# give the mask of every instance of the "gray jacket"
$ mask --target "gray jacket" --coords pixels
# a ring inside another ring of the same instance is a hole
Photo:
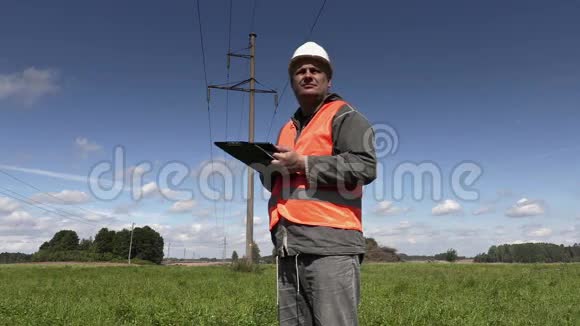
[[[340,108],[333,118],[332,126],[333,156],[307,156],[307,176],[309,184],[315,183],[319,185],[333,185],[344,184],[349,185],[362,184],[366,185],[372,182],[376,176],[376,157],[374,147],[374,133],[368,120],[359,112],[347,104]],[[282,217],[271,232],[272,240],[277,254],[281,256],[294,255],[299,253],[323,255],[344,255],[363,254],[365,250],[365,241],[362,232],[321,226],[312,226],[293,223]],[[300,133],[318,111],[318,109],[310,116],[304,118],[299,107],[290,120],[295,124],[299,138]],[[260,174],[261,183],[270,191],[272,182],[271,177]],[[322,103],[326,103],[341,99],[337,94],[329,94]],[[324,164],[325,168],[319,169],[313,168],[319,164]]]

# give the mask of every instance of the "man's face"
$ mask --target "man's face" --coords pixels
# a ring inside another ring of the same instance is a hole
[[[324,69],[325,68],[324,64],[315,59],[305,58],[296,63],[294,71],[291,77],[292,81],[292,87],[297,98],[306,97],[324,97],[328,92],[329,87],[331,86],[331,82],[328,78],[328,76]]]

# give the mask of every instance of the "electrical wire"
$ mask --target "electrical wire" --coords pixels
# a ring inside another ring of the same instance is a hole
[[[71,219],[81,223],[86,224],[92,226],[98,226],[97,224],[84,218],[78,217],[68,212],[56,209],[44,203],[28,198],[23,195],[3,187],[0,187],[2,189],[9,192],[15,194],[13,195],[0,190],[0,194],[39,209],[51,214],[55,214],[67,219]],[[43,205],[49,207],[50,209],[45,208],[39,205]]]
[[[197,0],[197,14],[198,18],[200,39],[202,55],[202,59],[204,76],[205,85],[207,91],[209,83],[208,85],[206,63],[205,50],[203,34],[201,18],[200,4],[200,0]],[[206,97],[207,107],[207,113],[209,129],[210,143],[209,145],[210,149],[210,158],[212,174],[212,178],[215,182],[214,174],[214,170],[213,147],[213,140],[211,118],[210,103],[209,96]],[[217,226],[217,205],[214,199],[213,204],[215,221]]]
[[[45,192],[37,187],[11,174],[0,169],[0,173],[5,175],[35,190],[40,192],[47,196],[59,201],[62,203],[66,203],[67,202],[62,199],[57,197],[48,192]],[[75,205],[75,207],[85,212],[93,214],[99,216],[114,220],[115,218],[109,215],[104,214],[95,212],[77,205]]]
[[[326,1],[327,0],[323,0],[322,4],[313,23],[305,40],[305,42],[309,39],[310,39],[318,22],[325,7]],[[278,105],[277,105],[274,110],[271,120],[266,139],[270,138],[271,131],[276,114],[277,113]],[[278,101],[278,104],[281,103],[287,88],[291,79],[287,78]]]

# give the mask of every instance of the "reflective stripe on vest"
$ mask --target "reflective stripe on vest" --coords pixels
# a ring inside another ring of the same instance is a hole
[[[362,202],[362,187],[358,186],[353,189],[348,189],[344,187],[309,185],[306,177],[302,174],[294,174],[287,178],[278,177],[274,184],[271,197],[268,203],[268,208],[270,219],[270,230],[274,227],[281,218],[300,224],[318,226],[325,226],[344,229],[350,229],[362,231],[361,212]],[[277,145],[286,146],[303,155],[310,156],[329,156],[333,154],[332,128],[332,121],[336,113],[347,102],[341,101],[333,101],[322,106],[296,139],[297,131],[295,126],[291,120],[282,128]]]

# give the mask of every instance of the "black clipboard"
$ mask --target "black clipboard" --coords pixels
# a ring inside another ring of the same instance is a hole
[[[260,142],[230,141],[223,141],[219,142],[214,142],[215,145],[243,163],[256,169],[260,167],[267,167],[274,158],[272,154],[278,152],[276,148],[272,143]]]

